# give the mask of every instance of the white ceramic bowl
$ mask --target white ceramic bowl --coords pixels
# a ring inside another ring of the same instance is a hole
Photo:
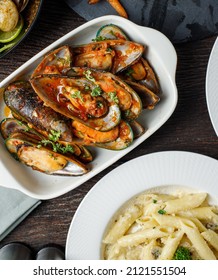
[[[96,260],[101,259],[101,245],[104,234],[110,221],[114,215],[122,205],[135,196],[146,191],[174,194],[178,191],[193,192],[205,192],[209,194],[209,204],[218,205],[218,191],[217,187],[218,175],[218,161],[203,155],[188,152],[172,151],[167,152],[160,152],[146,155],[136,158],[125,163],[115,169],[102,178],[89,192],[83,200],[77,210],[72,220],[67,237],[66,248],[66,259],[79,260]]]
[[[98,148],[96,157],[92,164],[92,170],[88,173],[80,177],[69,177],[53,176],[40,173],[15,161],[4,147],[3,139],[1,139],[0,146],[1,151],[0,172],[0,185],[3,186],[17,189],[32,197],[42,199],[50,199],[61,195],[77,187],[112,164],[132,150],[149,137],[165,123],[174,111],[177,103],[177,90],[175,82],[175,76],[177,61],[177,56],[174,48],[170,41],[161,33],[153,29],[139,26],[126,19],[116,16],[105,16],[93,20],[84,24],[61,38],[46,48],[28,61],[0,83],[0,88],[4,87],[16,79],[27,78],[46,53],[62,45],[68,44],[73,45],[90,42],[96,35],[97,30],[102,26],[111,23],[115,24],[121,27],[126,34],[133,40],[147,46],[146,56],[155,70],[159,79],[161,88],[163,93],[161,100],[154,110],[142,112],[139,122],[147,129],[145,134],[134,141],[132,145],[126,149],[121,151],[111,151]],[[5,118],[4,111],[4,103],[1,96],[0,105],[1,119]]]
[[[218,38],[217,38],[212,48],[208,63],[206,77],[206,98],[209,115],[215,132],[218,137],[218,113],[217,109],[218,105],[217,91],[218,83],[217,75],[218,69]]]

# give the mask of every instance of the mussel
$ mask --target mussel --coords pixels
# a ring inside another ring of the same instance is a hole
[[[121,30],[121,28],[113,24],[106,24],[99,29],[96,34],[96,39],[94,40],[102,40],[109,39],[111,40],[116,39],[129,40],[129,39],[125,33]]]
[[[109,131],[105,132],[97,131],[86,126],[76,121],[73,121],[72,124],[73,130],[75,135],[83,140],[84,145],[91,146],[95,146],[101,148],[113,150],[121,150],[127,148],[132,142],[134,138],[134,134],[131,125],[127,122],[123,120],[122,119],[117,127]]]
[[[72,49],[74,56],[73,66],[85,67],[104,70],[110,71],[114,74],[125,69],[139,59],[142,55],[144,50],[143,46],[135,42],[123,40],[102,40],[104,41],[90,43],[85,45],[72,47]]]
[[[108,131],[98,131],[92,128],[91,128],[84,124],[78,121],[72,121],[72,125],[74,134],[75,135],[79,138],[83,139],[84,140],[84,144],[89,145],[89,143],[105,143],[113,141],[117,139],[119,134],[119,130],[118,126]]]
[[[149,63],[148,60],[143,57],[139,57],[141,58],[137,60],[134,63],[130,64],[124,69],[118,73],[118,76],[132,87],[139,95],[142,101],[143,108],[148,109],[153,109],[160,99],[160,88],[158,79],[153,69]],[[98,31],[96,35],[96,40],[113,40],[118,41],[122,38],[123,39],[129,41],[129,39],[123,31],[117,26],[113,24],[109,24],[101,27]]]
[[[102,90],[102,95],[106,100],[114,102],[118,104],[120,109],[122,113],[123,118],[130,121],[137,118],[141,112],[142,108],[141,100],[136,92],[122,80],[118,77],[109,72],[100,71],[93,69],[88,70],[90,75],[95,82]],[[65,70],[65,74],[69,77],[76,77],[74,78],[84,77],[85,73],[87,72],[87,68],[79,67],[73,67],[73,68]]]
[[[33,139],[24,134],[20,133],[15,133],[5,140],[5,144],[10,153],[18,160],[28,166],[35,170],[48,174],[57,175],[66,175],[75,176],[82,175],[88,172],[88,170],[86,166],[74,158],[55,152],[47,147],[41,146]]]
[[[106,149],[113,150],[121,150],[126,148],[131,145],[132,141],[133,143],[134,135],[132,129],[129,123],[123,120],[121,120],[118,126],[119,128],[119,134],[117,138],[113,141],[105,143],[96,143],[95,146]]]
[[[10,138],[12,134],[19,133],[30,139],[40,146],[49,146],[53,151],[61,153],[66,154],[70,157],[72,155],[82,162],[87,163],[92,161],[93,157],[90,151],[86,148],[81,145],[83,144],[78,141],[74,140],[74,142],[67,142],[61,141],[57,138],[55,142],[54,140],[54,135],[50,134],[47,138],[34,129],[32,128],[24,122],[16,119],[14,118],[6,118],[1,121],[0,126],[0,130],[3,138],[5,139]]]
[[[49,107],[45,106],[43,102],[37,95],[32,88],[29,82],[23,81],[18,81],[20,82],[15,82],[9,85],[4,92],[4,100],[6,104],[16,116],[21,120],[23,120],[28,123],[30,127],[32,127],[36,130],[41,134],[47,137],[53,131],[59,131],[60,135],[59,139],[63,141],[70,142],[72,141],[72,133],[70,128],[67,122],[66,118],[56,112]]]
[[[119,123],[121,116],[119,105],[112,100],[106,100],[102,95],[103,92],[100,86],[93,81],[89,72],[85,72],[85,77],[73,78],[75,77],[68,77],[53,75],[44,75],[35,77],[30,80],[33,88],[38,95],[44,102],[48,106],[49,106],[54,110],[69,118],[77,120],[97,130],[104,131],[110,130]]]
[[[69,46],[63,46],[59,48],[54,50],[47,54],[37,67],[36,67],[31,76],[32,78],[39,75],[44,74],[61,74],[64,69],[70,67],[72,62],[72,53]]]

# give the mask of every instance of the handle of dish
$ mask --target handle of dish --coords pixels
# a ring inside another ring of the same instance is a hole
[[[146,30],[146,34],[152,33],[149,37],[149,42],[152,46],[152,50],[155,52],[160,56],[163,63],[163,67],[166,67],[168,72],[174,82],[175,78],[175,77],[177,65],[177,54],[175,49],[172,43],[171,42],[164,34],[157,30],[147,27],[138,26],[142,33]]]

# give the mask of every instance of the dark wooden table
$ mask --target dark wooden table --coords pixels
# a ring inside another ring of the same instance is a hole
[[[190,151],[210,156],[214,158],[218,158],[218,141],[209,118],[206,101],[205,88],[205,81],[207,65],[209,56],[216,37],[215,36],[200,41],[175,45],[178,56],[178,65],[176,78],[179,97],[177,106],[172,116],[159,130],[143,143],[117,162],[81,186],[62,196],[48,201],[44,201],[15,229],[3,240],[0,243],[0,247],[9,242],[16,241],[24,242],[29,245],[36,251],[46,244],[55,243],[61,246],[65,247],[68,230],[73,216],[77,208],[84,197],[97,181],[114,168],[125,162],[138,156],[159,151],[176,150]],[[29,59],[57,39],[84,23],[85,20],[72,11],[63,1],[53,0],[45,0],[39,19],[35,27],[27,38],[12,52],[0,61],[0,81],[7,77],[12,72]]]

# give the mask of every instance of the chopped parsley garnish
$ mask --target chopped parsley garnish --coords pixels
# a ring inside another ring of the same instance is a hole
[[[90,87],[86,85],[85,88],[84,86],[85,91],[89,91],[90,89]]]
[[[53,151],[55,152],[68,153],[66,152],[74,153],[74,148],[70,145],[69,144],[67,145],[66,146],[56,142],[60,139],[61,133],[60,131],[52,130],[51,129],[51,133],[48,135],[48,139],[45,139],[41,140],[37,146],[39,148],[43,147],[41,146],[45,146],[49,145],[51,146]]]
[[[188,248],[181,246],[179,247],[178,247],[174,255],[173,259],[176,260],[192,260],[192,258],[190,250]]]
[[[68,153],[66,152],[74,153],[74,148],[70,145],[69,144],[65,146],[60,144],[61,143],[54,143],[53,141],[45,139],[41,140],[40,142],[37,146],[38,148],[42,148],[40,147],[50,145],[52,146],[52,150],[55,152]]]
[[[71,94],[72,98],[78,98],[82,100],[83,100],[81,93],[78,89],[77,91],[75,91],[72,93]]]
[[[96,38],[92,39],[93,42],[97,42],[107,40],[107,38],[102,36],[97,36]]]
[[[54,141],[54,142],[58,141],[61,135],[61,131],[51,130],[51,132],[48,136],[49,140]]]
[[[101,101],[97,101],[97,108],[103,108],[103,105]]]
[[[95,80],[91,74],[93,73],[89,70],[87,70],[83,72],[84,76],[89,80],[93,82],[95,82]]]
[[[158,213],[162,215],[166,214],[166,211],[164,209],[160,209],[159,211],[158,209]]]
[[[157,200],[155,199],[153,199],[153,203],[156,204],[157,202]]]
[[[91,96],[96,97],[96,96],[100,96],[102,94],[102,90],[100,86],[98,85],[92,89]]]
[[[119,102],[119,98],[118,100],[117,93],[115,92],[109,92],[108,94],[111,100],[118,104]]]

